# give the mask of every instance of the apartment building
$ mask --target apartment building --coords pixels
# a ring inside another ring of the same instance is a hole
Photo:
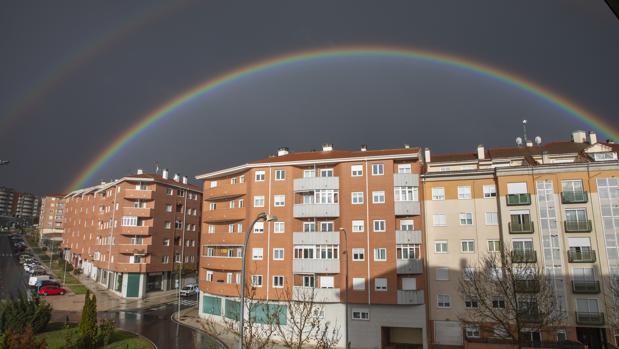
[[[62,241],[62,234],[64,230],[63,224],[64,222],[64,212],[65,208],[64,195],[50,195],[42,198],[39,220],[39,232],[41,240]]]
[[[15,193],[13,189],[6,187],[0,187],[0,216],[4,216],[9,217],[14,215],[14,199]]]
[[[524,263],[534,263],[550,277],[560,306],[564,309],[565,322],[545,333],[528,333],[532,341],[560,342],[566,340],[578,341],[592,348],[604,348],[607,342],[617,344],[614,333],[610,327],[616,315],[611,312],[613,300],[608,288],[610,276],[615,277],[619,274],[619,163],[617,159],[618,146],[611,142],[598,142],[595,134],[575,131],[570,141],[547,143],[526,141],[518,147],[489,149],[479,145],[476,152],[432,155],[429,149],[424,150],[426,170],[422,176],[426,227],[428,282],[429,337],[433,347],[451,346],[486,347],[494,332],[474,326],[461,327],[457,315],[476,305],[460,296],[458,285],[466,268],[473,268],[484,255],[498,251],[504,245]]]
[[[23,226],[29,226],[38,222],[40,212],[41,198],[29,193],[22,192],[18,192],[11,188],[5,187],[0,187],[0,215],[6,223],[12,224],[17,223]]]
[[[166,291],[195,280],[197,267],[200,231],[201,200],[202,194],[199,188],[187,182],[187,178],[176,175],[168,179],[168,171],[164,170],[162,174],[147,174],[138,169],[137,174],[69,193],[65,198],[64,242],[65,257],[74,267],[82,269],[84,273],[121,297],[132,298],[142,298],[153,292]]]
[[[412,348],[426,348],[426,324],[424,256],[425,250],[421,229],[423,225],[419,194],[420,149],[407,147],[399,149],[344,151],[334,150],[331,144],[325,144],[320,151],[290,153],[285,147],[274,156],[247,164],[203,174],[195,177],[204,181],[203,227],[199,277],[201,289],[199,311],[201,317],[218,319],[238,315],[243,239],[250,224],[263,211],[278,218],[273,222],[257,222],[251,230],[246,259],[246,283],[251,286],[256,298],[267,301],[280,314],[280,322],[287,323],[285,290],[315,289],[317,300],[324,304],[324,320],[340,326],[340,348],[345,345],[345,316],[349,318],[350,340],[353,348],[379,348],[400,344]],[[345,293],[349,295],[349,314],[345,312]],[[346,279],[346,263],[350,272]]]

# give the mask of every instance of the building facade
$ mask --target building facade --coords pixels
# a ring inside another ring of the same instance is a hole
[[[610,278],[619,276],[619,163],[617,159],[618,146],[610,142],[598,142],[595,133],[573,132],[571,141],[544,144],[528,142],[518,147],[490,149],[479,146],[476,152],[435,155],[425,150],[426,171],[423,175],[424,204],[428,250],[428,283],[429,337],[433,347],[450,346],[483,347],[493,340],[494,329],[475,326],[462,327],[457,316],[474,305],[459,293],[459,283],[466,268],[474,268],[485,255],[498,252],[503,245],[515,256],[526,256],[522,263],[535,263],[551,280],[556,297],[565,317],[562,323],[544,333],[527,333],[532,341],[560,342],[567,340],[582,342],[592,348],[604,348],[607,343],[617,344],[612,329],[616,323],[613,295],[610,289]]]
[[[187,178],[176,175],[168,179],[168,171],[164,170],[162,175],[144,174],[140,169],[137,174],[107,183],[70,192],[65,198],[64,242],[65,257],[74,267],[82,269],[84,273],[121,297],[132,298],[141,298],[152,292],[169,290],[195,280],[198,258],[202,191],[197,187],[187,183]]]
[[[17,224],[23,226],[30,226],[38,223],[41,203],[41,198],[29,193],[22,192],[18,192],[11,188],[4,187],[0,187],[0,222],[4,222],[3,225],[10,225]]]
[[[43,197],[41,201],[41,206],[39,220],[39,228],[40,240],[48,240],[62,242],[62,234],[64,230],[64,216],[65,204],[64,195],[52,195]]]
[[[286,314],[285,295],[309,289],[316,291],[316,300],[324,304],[324,319],[340,326],[341,337],[339,346],[345,346],[345,323],[348,316],[351,346],[355,348],[378,348],[401,344],[411,348],[422,348],[426,342],[426,275],[424,271],[425,244],[422,238],[423,219],[420,202],[419,177],[422,168],[418,148],[348,151],[335,151],[331,145],[323,145],[322,151],[291,153],[285,148],[280,149],[277,155],[248,164],[196,176],[204,182],[204,197],[199,282],[201,291],[199,309],[200,317],[217,319],[238,313],[243,239],[250,224],[260,212],[264,212],[277,217],[275,222],[258,222],[251,228],[246,261],[246,282],[255,293],[254,297],[279,307],[279,314]],[[345,293],[349,296],[349,313],[345,314]],[[286,315],[281,315],[279,321],[286,321]],[[347,263],[349,272],[348,279],[345,273]]]

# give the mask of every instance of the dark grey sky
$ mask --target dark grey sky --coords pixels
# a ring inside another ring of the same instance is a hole
[[[353,45],[396,45],[437,51],[501,68],[543,85],[619,127],[619,68],[619,23],[603,1],[433,1],[429,2],[399,1],[213,2],[161,2],[149,1],[64,2],[4,1],[0,17],[0,159],[12,160],[9,166],[0,167],[0,184],[41,194],[62,191],[86,164],[124,130],[148,112],[196,83],[254,61],[298,50]],[[97,174],[97,181],[120,177],[138,168],[152,169],[154,160],[173,171],[191,176],[267,156],[283,145],[295,150],[316,149],[324,142],[333,142],[337,148],[355,149],[364,142],[372,148],[399,147],[405,144],[430,146],[435,151],[471,151],[479,142],[491,146],[507,146],[520,134],[520,119],[529,119],[530,133],[546,140],[566,139],[572,129],[589,127],[543,100],[502,83],[442,65],[402,59],[359,57],[294,65],[243,79],[195,100],[143,134]]]

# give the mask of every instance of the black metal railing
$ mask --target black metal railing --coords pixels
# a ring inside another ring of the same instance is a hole
[[[588,193],[585,191],[565,191],[561,193],[561,199],[563,204],[583,203],[587,203],[588,201]]]
[[[511,253],[511,259],[512,263],[533,263],[537,262],[537,258],[536,251],[532,250],[513,250]]]
[[[592,263],[596,262],[596,252],[593,250],[578,251],[572,250],[568,250],[568,262],[573,263]]]
[[[572,282],[572,287],[573,293],[584,294],[595,294],[600,293],[600,285],[599,281],[589,281],[579,280],[575,280],[573,281]]]
[[[581,221],[566,221],[568,220],[564,221],[564,228],[566,233],[575,232],[591,232],[592,230],[592,225],[591,220]]]
[[[531,198],[530,194],[526,193],[522,193],[524,194],[508,194],[506,200],[507,198],[507,205],[509,206],[513,206],[530,205],[531,203]]]
[[[528,222],[518,223],[510,222],[509,225],[509,232],[512,234],[516,234],[533,233],[534,231],[534,227],[533,222]]]

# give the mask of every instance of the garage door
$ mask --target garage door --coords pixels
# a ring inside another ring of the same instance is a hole
[[[462,332],[459,321],[435,321],[434,323],[435,343],[439,344],[448,345],[463,345],[462,336]]]

